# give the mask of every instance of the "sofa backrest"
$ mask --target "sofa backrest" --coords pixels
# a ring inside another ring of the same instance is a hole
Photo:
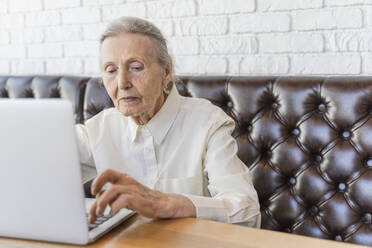
[[[34,98],[38,99],[45,98],[61,98],[69,100],[72,104],[74,108],[75,119],[76,123],[81,123],[84,121],[83,114],[81,110],[83,105],[83,93],[85,90],[86,84],[89,78],[88,77],[66,76],[47,76],[0,76],[0,98],[9,98],[13,99],[18,98]]]
[[[262,217],[262,228],[361,244],[372,245],[372,77],[219,77],[201,76],[199,77],[182,77],[176,85],[180,93],[185,96],[206,98],[221,108],[235,120],[236,126],[233,135],[236,139],[239,147],[238,154],[242,161],[250,168],[253,182],[258,193]],[[10,77],[2,76],[0,80],[0,97],[33,97],[37,98],[60,97],[70,99],[75,107],[76,123],[82,123],[105,108],[113,106],[111,101],[98,78],[37,76],[33,77]]]
[[[251,170],[253,182],[259,196],[262,218],[262,228],[275,230],[322,238],[372,245],[372,117],[372,77],[363,78],[351,77],[261,77],[221,78],[197,77],[184,79],[179,86],[180,92],[184,95],[207,98],[220,107],[236,121],[236,128],[233,134],[239,146],[238,155]]]

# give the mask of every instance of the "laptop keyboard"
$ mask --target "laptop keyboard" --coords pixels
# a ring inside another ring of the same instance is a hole
[[[107,215],[101,215],[103,216],[99,216],[95,222],[96,223],[90,224],[88,224],[88,230],[90,231],[95,228],[97,227],[111,218],[111,216]]]

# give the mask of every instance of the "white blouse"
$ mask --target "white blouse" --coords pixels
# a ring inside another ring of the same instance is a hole
[[[153,189],[165,192],[182,194],[190,199],[196,207],[197,218],[213,220],[230,223],[240,223],[246,225],[260,227],[260,212],[257,194],[251,182],[249,170],[237,156],[237,145],[235,140],[231,135],[234,128],[234,121],[220,109],[205,99],[183,97],[179,95],[175,86],[172,90],[159,112],[144,126],[136,125],[132,119],[124,116],[115,108],[106,109],[87,121],[85,125],[77,124],[76,129],[80,158],[81,163],[95,166],[98,173],[110,168],[128,174],[141,183]]]

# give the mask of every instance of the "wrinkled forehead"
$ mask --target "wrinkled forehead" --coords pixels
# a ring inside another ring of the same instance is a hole
[[[121,33],[121,34],[114,36],[106,38],[102,43],[101,48],[101,59],[102,63],[109,62],[124,62],[131,59],[136,58],[142,59],[146,62],[152,62],[156,61],[157,57],[156,47],[152,38],[148,36],[136,33]]]

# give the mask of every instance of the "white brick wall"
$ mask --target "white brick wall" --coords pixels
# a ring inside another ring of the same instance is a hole
[[[11,13],[16,12],[20,12],[35,11],[42,10],[42,0],[31,0],[33,1],[27,0],[21,0],[17,1],[9,1],[9,10]]]
[[[259,11],[271,11],[290,10],[308,9],[317,8],[322,8],[323,6],[323,0],[294,0],[296,1],[290,0],[262,0],[264,1],[259,1],[257,2]],[[351,0],[347,0],[345,1],[349,1]]]
[[[34,12],[25,14],[25,26],[28,27],[32,27],[51,26],[60,25],[61,23],[60,12],[58,11],[36,11],[38,12]]]
[[[10,33],[8,31],[2,30],[0,32],[0,44],[8,44],[10,40]]]
[[[283,14],[252,14],[250,15],[246,14],[242,14],[238,16],[232,16],[230,22],[230,29],[232,33],[244,33],[257,32],[255,33],[264,32],[286,32],[290,31],[290,23],[291,19],[289,14]]]
[[[301,73],[310,74],[316,73],[325,74],[361,74],[361,57],[349,54],[341,55],[324,54],[322,55],[298,55],[294,56],[292,60],[293,64],[292,71],[295,74],[303,74]]]
[[[176,17],[191,16],[195,16],[196,14],[196,10],[195,1],[193,0],[159,0],[157,1],[153,1],[148,3],[147,6],[148,11],[148,15],[153,18],[163,18]],[[132,4],[133,5],[135,6],[139,4]]]
[[[29,45],[28,48],[28,57],[31,58],[49,58],[62,57],[63,52],[62,45],[63,44],[46,43],[44,43],[42,44]]]
[[[64,1],[58,0],[45,0],[44,3],[45,10],[46,9],[62,9],[72,7],[79,7],[80,5],[80,1],[74,0],[62,0]],[[27,1],[32,2],[35,0],[24,0]],[[16,0],[15,2],[17,2]]]
[[[114,18],[125,15],[130,15],[148,19],[159,27],[168,40],[170,49],[175,61],[175,70],[177,75],[195,75],[199,74],[218,75],[331,75],[372,75],[372,0],[180,0],[0,0],[0,74],[77,74],[100,75],[98,39],[106,24]]]
[[[331,29],[354,28],[361,28],[363,23],[362,24],[363,11],[359,8],[339,8],[335,9],[329,9],[322,11],[317,10],[305,11],[301,11],[294,14],[293,19],[293,25],[295,30],[319,30],[326,29],[333,30]]]
[[[287,56],[282,56],[279,55],[275,56],[248,56],[244,58],[241,62],[239,66],[239,72],[245,74],[285,74],[289,72],[289,60]]]
[[[175,20],[176,30],[176,36],[194,36],[198,35],[201,36],[221,34],[227,34],[228,26],[228,21],[227,17],[223,16],[216,17],[197,17],[189,18],[185,19]]]
[[[20,60],[22,61],[14,61],[11,63],[11,67],[14,74],[22,74],[26,71],[31,71],[35,74],[42,74],[44,71],[44,61],[40,60],[30,60],[24,61]]]
[[[199,6],[199,10],[201,15],[218,14],[240,13],[253,12],[255,9],[255,1],[253,0],[216,0],[212,1],[208,0],[200,0],[199,2],[198,0]]]

